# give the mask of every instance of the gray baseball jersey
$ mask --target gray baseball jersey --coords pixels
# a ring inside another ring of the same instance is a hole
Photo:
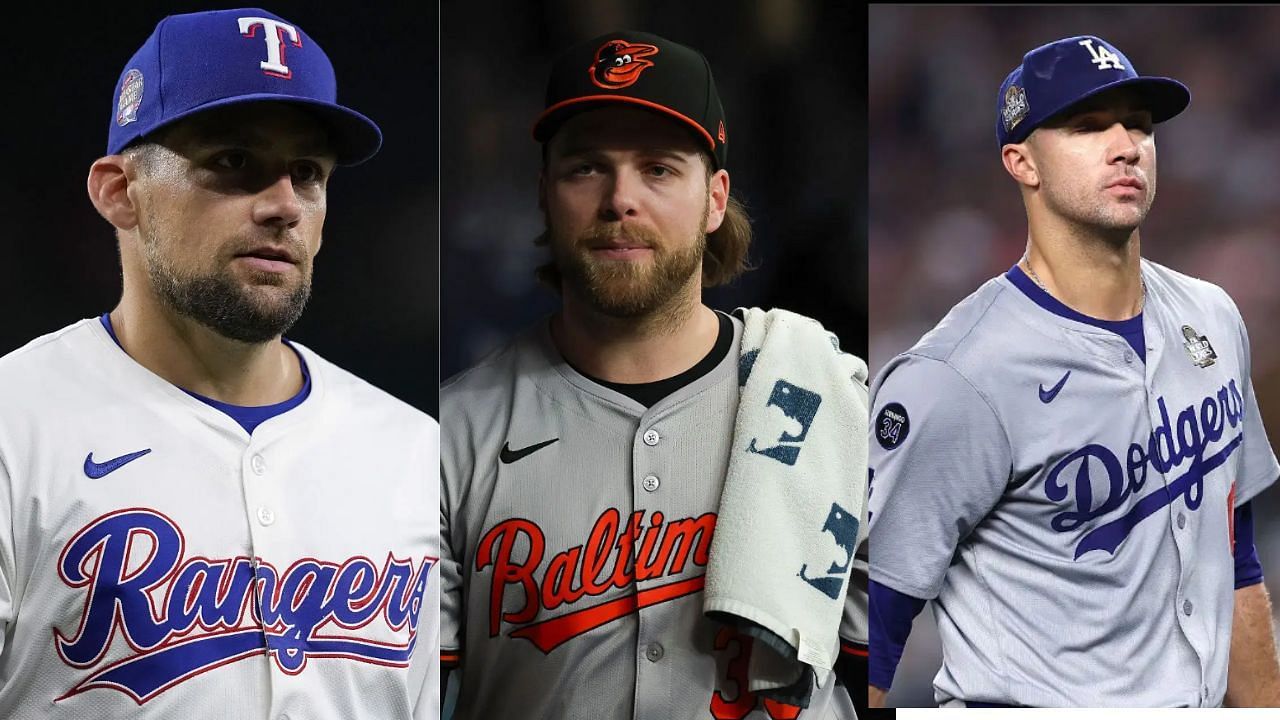
[[[310,371],[311,391],[299,405],[262,423],[250,434],[233,419],[146,370],[117,346],[98,319],[88,319],[34,341],[0,360],[0,717],[10,719],[171,718],[432,720],[439,717],[436,604],[438,593],[438,429],[434,420],[295,344]]]
[[[442,662],[461,662],[457,719],[519,718],[537,720],[845,719],[854,717],[847,692],[831,676],[804,710],[767,701],[747,691],[743,679],[752,649],[751,639],[704,618],[701,592],[724,479],[739,394],[738,359],[742,326],[735,318],[733,347],[712,371],[649,408],[578,374],[557,354],[544,322],[442,387],[442,533]],[[865,627],[857,636],[851,620],[842,627],[841,636],[865,642]]]
[[[1216,706],[1224,697],[1233,613],[1232,510],[1272,483],[1280,471],[1259,417],[1250,377],[1248,340],[1238,310],[1222,289],[1143,260],[1145,363],[1117,333],[1046,310],[1050,302],[1018,287],[1006,275],[991,280],[957,306],[913,348],[889,362],[872,385],[870,526],[872,579],[905,594],[933,601],[945,658],[934,683],[938,702],[972,701],[1039,706]]]

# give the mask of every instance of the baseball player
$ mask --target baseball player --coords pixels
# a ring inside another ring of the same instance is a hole
[[[336,102],[334,70],[320,46],[297,25],[261,9],[237,9],[166,17],[125,66],[113,95],[106,156],[93,163],[88,176],[89,199],[117,233],[124,292],[115,310],[40,337],[0,361],[0,718],[438,718],[437,556],[438,430],[433,420],[283,337],[306,303],[326,210],[326,186],[334,167],[367,161],[382,143],[375,123]]]
[[[751,226],[729,192],[726,122],[707,62],[698,51],[647,33],[616,31],[564,51],[552,67],[545,107],[533,130],[545,157],[538,191],[552,260],[538,272],[561,296],[561,310],[442,386],[442,414],[449,428],[442,446],[442,666],[461,676],[456,719],[635,720],[853,718],[851,696],[834,675],[814,688],[805,707],[753,692],[746,681],[758,643],[746,632],[708,619],[703,612],[703,586],[725,478],[738,398],[742,321],[701,304],[702,287],[728,282],[743,270]],[[833,599],[844,604],[842,672],[850,674],[866,652],[864,587],[852,582]]]
[[[1280,686],[1269,603],[1254,545],[1250,503],[1280,472],[1259,415],[1250,377],[1249,340],[1238,310],[1223,289],[1141,258],[1139,227],[1155,199],[1157,171],[1154,125],[1176,117],[1190,102],[1189,90],[1176,80],[1140,75],[1120,49],[1093,35],[1061,39],[1030,51],[1000,85],[995,130],[1004,167],[1021,191],[1030,227],[1026,256],[953,308],[937,327],[887,365],[872,384],[871,480],[872,628],[871,703],[882,703],[915,615],[931,600],[945,654],[934,692],[941,706],[1169,706],[1276,705]]]

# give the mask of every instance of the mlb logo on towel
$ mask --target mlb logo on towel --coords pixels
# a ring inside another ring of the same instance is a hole
[[[788,430],[782,432],[773,446],[761,448],[757,446],[758,438],[753,438],[748,448],[748,452],[764,455],[787,465],[794,465],[821,402],[821,395],[783,380],[777,380],[766,406],[779,408],[786,418],[799,425],[799,433],[793,434]]]

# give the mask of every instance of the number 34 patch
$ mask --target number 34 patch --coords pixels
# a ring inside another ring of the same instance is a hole
[[[877,417],[874,426],[874,431],[879,444],[886,450],[893,450],[902,444],[908,436],[910,425],[908,415],[903,405],[895,402],[884,406]]]

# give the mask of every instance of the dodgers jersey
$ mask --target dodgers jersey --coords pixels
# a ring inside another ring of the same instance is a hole
[[[734,317],[731,351],[713,370],[649,408],[576,372],[559,356],[544,321],[443,386],[441,397],[446,432],[442,440],[442,663],[460,662],[461,682],[455,717],[459,720],[784,720],[850,720],[855,715],[848,695],[832,673],[814,692],[808,710],[768,701],[748,691],[744,680],[753,640],[703,616],[702,591],[739,398],[738,359],[743,325]],[[865,644],[865,584],[851,582],[848,604],[854,607],[859,587],[863,603],[847,612],[840,636]]]
[[[432,419],[295,344],[310,370],[311,392],[297,407],[260,424],[250,437],[233,419],[148,371],[117,346],[96,318],[43,337],[0,359],[0,615],[5,630],[0,648],[0,718],[94,718],[426,719],[439,717],[438,636],[438,427]]]
[[[1263,428],[1251,383],[1248,339],[1238,310],[1222,289],[1145,260],[1140,268],[1147,293],[1142,318],[1146,363],[1119,334],[1045,310],[1047,293],[1024,292],[1006,276],[994,278],[951,310],[936,328],[886,366],[872,386],[870,523],[872,579],[907,595],[932,600],[945,657],[934,684],[937,702],[974,701],[1037,706],[1220,706],[1225,692],[1234,600],[1233,510],[1273,482],[1280,470]]]

